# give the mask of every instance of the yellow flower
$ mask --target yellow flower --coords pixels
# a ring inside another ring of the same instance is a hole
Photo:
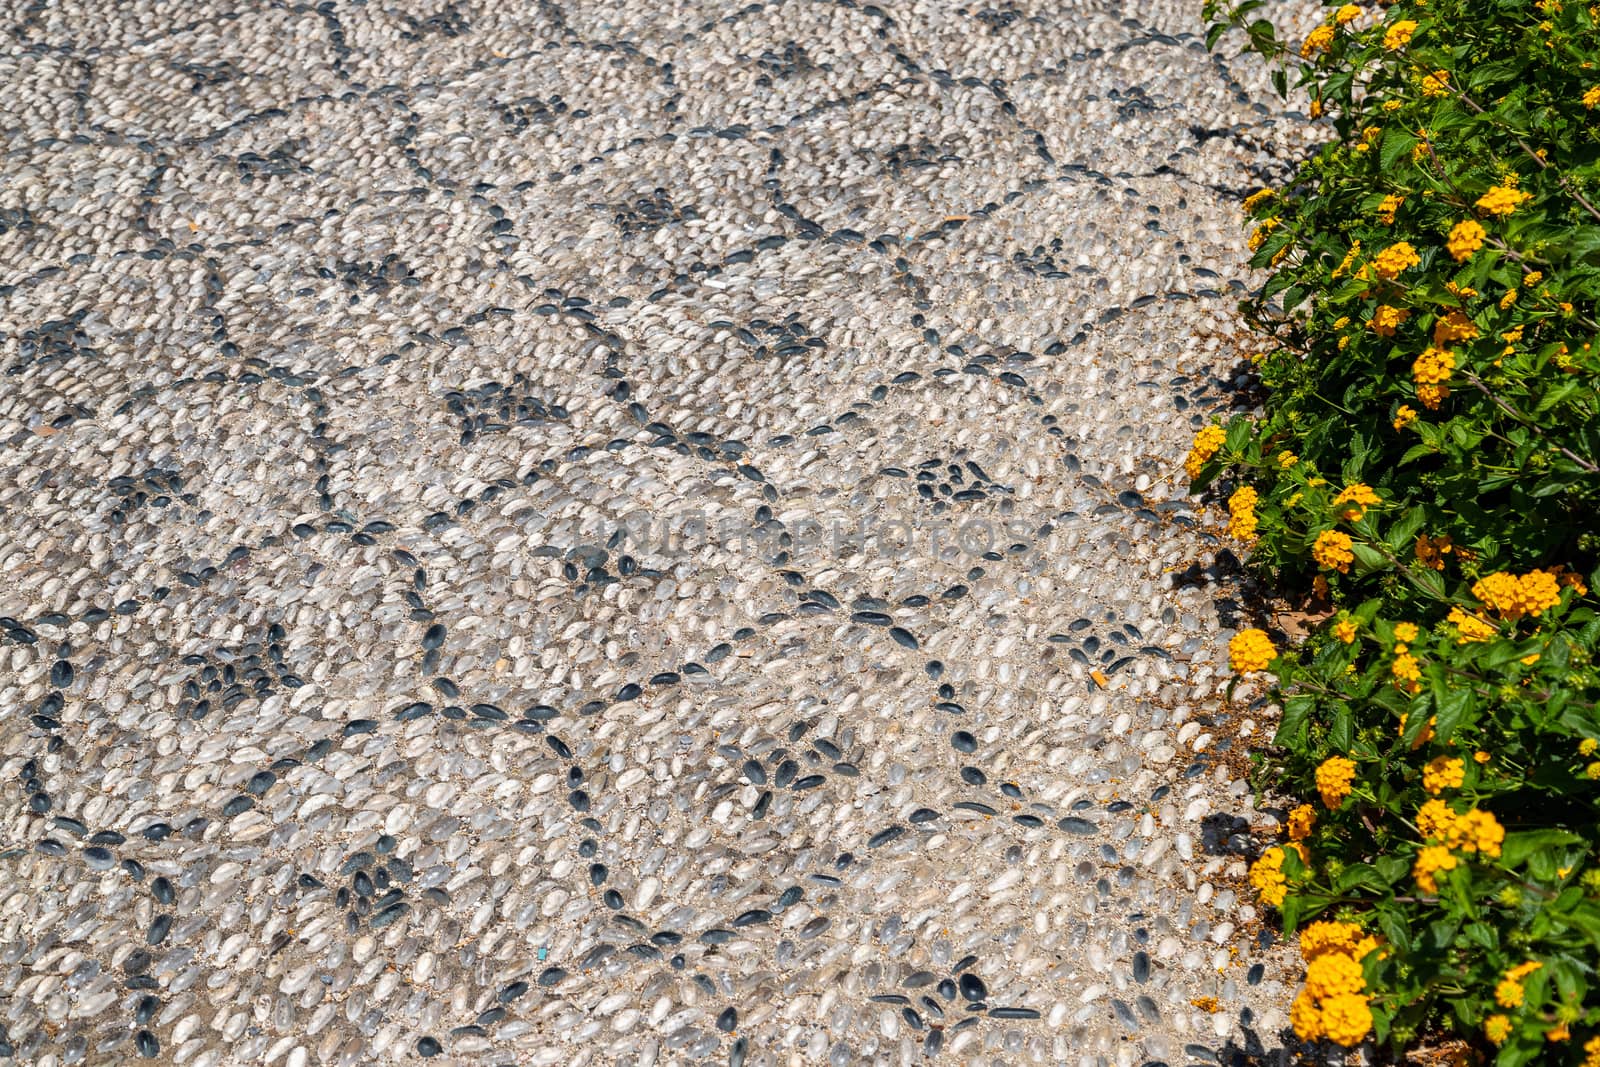
[[[1314,827],[1316,820],[1315,810],[1308,804],[1302,804],[1290,811],[1287,820],[1287,832],[1291,841],[1299,842],[1308,838]]]
[[[1392,51],[1403,48],[1411,41],[1418,24],[1413,20],[1399,20],[1392,24],[1386,32],[1383,42],[1385,48]]]
[[[1372,328],[1379,336],[1386,337],[1393,336],[1397,328],[1406,321],[1410,314],[1409,310],[1395,307],[1381,303],[1375,311],[1371,321]]]
[[[1322,1027],[1327,1038],[1342,1046],[1353,1047],[1361,1043],[1371,1030],[1373,1019],[1367,998],[1356,994],[1343,994],[1328,999],[1322,1003]]]
[[[1301,57],[1308,57],[1315,53],[1327,51],[1335,37],[1336,33],[1334,27],[1327,25],[1320,25],[1306,37],[1300,50]]]
[[[1600,85],[1587,89],[1581,99],[1584,106],[1588,109],[1592,109],[1600,105]]]
[[[1403,271],[1420,264],[1420,257],[1408,242],[1400,241],[1386,248],[1375,257],[1372,264],[1373,268],[1378,275],[1387,280],[1393,279]]]
[[[1422,95],[1427,98],[1436,98],[1448,95],[1449,91],[1449,72],[1441,69],[1433,72],[1422,79],[1421,84]]]
[[[1375,944],[1366,949],[1358,951],[1365,937],[1358,925],[1335,921],[1319,920],[1309,924],[1301,930],[1299,939],[1302,956],[1309,960],[1326,953],[1338,953],[1351,956],[1360,961]]]
[[[1343,643],[1350,644],[1354,641],[1358,628],[1354,620],[1347,618],[1342,618],[1334,623],[1333,631],[1336,638]]]
[[[1244,487],[1234,493],[1229,500],[1230,519],[1227,528],[1227,533],[1231,536],[1243,541],[1251,541],[1257,536],[1258,518],[1253,510],[1257,500],[1256,490],[1248,487]]]
[[[1459,607],[1451,609],[1447,619],[1456,626],[1458,632],[1457,643],[1462,644],[1487,641],[1497,633],[1496,628],[1478,616],[1465,614]]]
[[[1483,1031],[1488,1040],[1497,1045],[1503,1043],[1511,1032],[1511,1026],[1509,1018],[1503,1014],[1494,1014],[1485,1019],[1483,1025]]]
[[[1293,466],[1298,461],[1298,457],[1286,450],[1279,452],[1276,457],[1276,461],[1281,469],[1287,469]]]
[[[1430,845],[1419,850],[1413,869],[1413,875],[1418,885],[1424,892],[1437,893],[1436,875],[1441,872],[1451,870],[1457,867],[1458,861],[1448,848],[1441,845]]]
[[[1542,272],[1538,271],[1533,271],[1528,273],[1524,276],[1523,283],[1523,288],[1531,288],[1537,285],[1543,278]]]
[[[1519,291],[1515,288],[1510,288],[1504,295],[1499,302],[1498,306],[1501,311],[1507,310],[1515,304],[1519,296]]]
[[[1492,813],[1473,809],[1455,819],[1447,832],[1447,842],[1450,847],[1468,852],[1479,852],[1490,857],[1497,857],[1501,854],[1505,830]]]
[[[1335,953],[1346,955],[1359,961],[1378,946],[1376,940],[1364,935],[1360,927],[1352,923],[1321,920],[1308,924],[1300,932],[1299,941],[1301,954],[1308,961],[1324,954]]]
[[[1339,493],[1332,502],[1340,518],[1353,522],[1358,521],[1365,515],[1365,507],[1380,503],[1380,499],[1370,487],[1361,483],[1354,483]]]
[[[1439,841],[1447,840],[1456,823],[1456,815],[1445,802],[1439,799],[1430,799],[1419,809],[1416,820],[1418,828],[1424,838]]]
[[[1277,654],[1276,650],[1267,634],[1260,629],[1250,628],[1240,632],[1229,641],[1230,667],[1236,672],[1245,673],[1264,670]]]
[[[1546,1040],[1553,1043],[1565,1041],[1570,1039],[1570,1029],[1567,1023],[1563,1022],[1554,1027],[1545,1031],[1545,1035]]]
[[[1424,765],[1422,778],[1423,786],[1428,793],[1436,795],[1447,789],[1460,788],[1464,781],[1464,761],[1458,757],[1438,756]]]
[[[1346,3],[1335,12],[1334,21],[1340,25],[1346,25],[1360,16],[1361,10],[1358,5],[1351,3]]]
[[[1333,270],[1331,277],[1336,278],[1347,272],[1360,254],[1362,246],[1360,240],[1355,240],[1338,267]],[[1348,318],[1346,317],[1335,323],[1335,329],[1342,329],[1344,324],[1348,324]]]
[[[1396,210],[1404,203],[1404,198],[1391,194],[1385,196],[1377,211],[1378,220],[1387,225],[1393,225]]]
[[[1491,755],[1487,751],[1479,750],[1474,753],[1474,761],[1481,765],[1486,764],[1490,761]]]
[[[1441,384],[1449,380],[1456,364],[1454,353],[1430,345],[1413,363],[1413,380],[1418,386]]]
[[[1349,536],[1339,531],[1327,530],[1318,535],[1313,545],[1312,554],[1316,562],[1325,569],[1335,569],[1342,573],[1348,573],[1350,564],[1354,559],[1352,548],[1353,542]]]
[[[1453,309],[1435,320],[1432,334],[1433,344],[1439,346],[1458,340],[1472,340],[1480,335],[1480,329],[1460,310]]]
[[[1505,619],[1514,621],[1528,615],[1538,615],[1560,603],[1560,582],[1556,574],[1546,570],[1534,570],[1520,577],[1503,572],[1492,573],[1473,585],[1472,594]]]
[[[1252,233],[1247,242],[1249,248],[1252,252],[1256,251],[1263,245],[1267,238],[1280,223],[1280,218],[1272,217],[1263,220]]]
[[[1398,681],[1406,683],[1417,683],[1420,678],[1420,668],[1416,658],[1408,653],[1400,653],[1394,661],[1391,670],[1393,675]],[[1410,684],[1401,688],[1411,689]]]
[[[1408,643],[1415,641],[1419,633],[1419,629],[1416,624],[1409,622],[1400,622],[1395,625],[1393,633],[1397,641]]]
[[[1476,201],[1475,207],[1485,213],[1502,217],[1512,214],[1519,206],[1532,198],[1532,194],[1517,189],[1508,185],[1500,185],[1492,188]]]
[[[1600,1035],[1590,1039],[1584,1046],[1586,1057],[1584,1067],[1600,1067]],[[1600,88],[1591,91],[1597,93],[1597,103],[1600,103]]]
[[[1275,194],[1271,188],[1264,188],[1252,194],[1244,200],[1241,206],[1243,212],[1247,215],[1251,214],[1255,207],[1269,199]]]
[[[1293,1029],[1297,1036],[1306,1041],[1318,1041],[1325,1035],[1322,1026],[1322,1014],[1314,998],[1306,991],[1302,990],[1296,997],[1292,1004],[1290,1018]],[[1600,1037],[1595,1040],[1600,1043]]]
[[[1465,220],[1456,224],[1451,231],[1447,240],[1447,249],[1458,262],[1465,262],[1483,243],[1487,232],[1480,224],[1473,220]]]
[[[1500,1006],[1508,1008],[1517,1008],[1523,1004],[1525,992],[1522,983],[1508,977],[1498,983],[1495,990],[1495,999]]]
[[[1400,405],[1393,420],[1393,426],[1396,431],[1402,430],[1416,420],[1419,412],[1407,405]]]
[[[1349,956],[1341,953],[1319,954],[1308,962],[1305,983],[1305,990],[1318,1000],[1323,1000],[1346,993],[1359,993],[1365,987],[1361,965]]]
[[[1250,868],[1248,877],[1252,887],[1256,889],[1259,897],[1264,904],[1273,907],[1281,906],[1287,895],[1287,881],[1281,870],[1283,859],[1283,850],[1275,847],[1267,850]]]
[[[1443,400],[1449,397],[1449,388],[1441,385],[1419,385],[1416,390],[1419,401],[1430,410],[1438,410]]]
[[[1415,542],[1414,555],[1418,561],[1431,569],[1440,571],[1444,569],[1444,556],[1452,552],[1452,539],[1448,534],[1435,538],[1420,534]]]
[[[1556,578],[1559,586],[1564,588],[1569,587],[1574,589],[1577,596],[1582,597],[1588,595],[1588,589],[1578,572],[1567,570],[1559,565],[1549,568],[1550,573]]]
[[[1537,615],[1559,604],[1561,583],[1554,573],[1544,570],[1535,570],[1521,577],[1522,599],[1526,614]]]
[[[1350,792],[1356,767],[1354,762],[1344,757],[1334,756],[1327,759],[1316,768],[1315,779],[1323,804],[1330,810],[1337,809]]]
[[[1600,742],[1593,738],[1585,738],[1579,743],[1578,750],[1581,755],[1585,757],[1591,756],[1598,750],[1600,750]]]
[[[1226,439],[1226,433],[1221,426],[1209,425],[1198,432],[1193,440],[1190,453],[1185,463],[1186,472],[1191,480],[1196,479],[1204,465],[1219,451]]]

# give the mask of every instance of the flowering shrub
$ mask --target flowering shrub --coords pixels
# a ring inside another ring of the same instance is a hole
[[[1264,773],[1271,789],[1297,797],[1284,836],[1251,867],[1250,884],[1299,937],[1308,972],[1290,1019],[1302,1039],[1352,1046],[1370,1038],[1400,1049],[1428,1030],[1454,1031],[1507,1067],[1536,1061],[1600,1067],[1600,678],[1595,665],[1600,616],[1589,588],[1600,576],[1600,6],[1580,0],[1399,0],[1385,7],[1333,6],[1306,38],[1284,43],[1256,0],[1207,0],[1212,48],[1232,28],[1272,64],[1280,93],[1293,77],[1335,135],[1283,189],[1260,190],[1245,201],[1253,266],[1269,271],[1267,284],[1243,309],[1264,342],[1257,364],[1267,397],[1261,417],[1201,429],[1185,467],[1194,488],[1227,503],[1227,531],[1282,588],[1307,588],[1330,615],[1300,647],[1279,648],[1265,630],[1243,630],[1228,648],[1235,672],[1270,671],[1284,712]]]

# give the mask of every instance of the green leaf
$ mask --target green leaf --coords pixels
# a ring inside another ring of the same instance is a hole
[[[1559,848],[1583,842],[1583,838],[1567,831],[1554,828],[1507,833],[1502,846],[1501,863],[1508,867],[1518,867],[1539,850]]]
[[[1501,668],[1540,651],[1540,643],[1536,640],[1530,640],[1517,643],[1502,640],[1491,646],[1490,650],[1483,660],[1483,666],[1487,669]]]
[[[1403,572],[1409,581],[1424,594],[1436,600],[1443,600],[1447,597],[1443,578],[1439,573],[1430,569],[1418,567],[1407,567]]]
[[[1412,150],[1417,143],[1417,138],[1401,130],[1391,129],[1385,132],[1380,152],[1381,169],[1385,172],[1393,171],[1397,160],[1404,156],[1408,159]]]
[[[1411,861],[1404,856],[1384,855],[1376,858],[1373,862],[1386,886],[1395,886],[1409,876],[1411,869]]]
[[[1348,704],[1341,703],[1336,711],[1329,729],[1328,737],[1330,746],[1340,752],[1348,752],[1353,745],[1354,735],[1353,719]]]
[[[1536,1037],[1526,1037],[1515,1033],[1504,1046],[1500,1047],[1496,1060],[1496,1067],[1522,1067],[1544,1053],[1545,1049],[1544,1043]]]
[[[1315,706],[1314,698],[1304,695],[1287,698],[1279,725],[1274,737],[1274,744],[1293,750],[1298,749],[1304,740],[1306,725]]]
[[[1388,569],[1390,565],[1388,558],[1372,546],[1359,542],[1354,542],[1351,547],[1351,551],[1356,561],[1358,573],[1365,574]]]
[[[1410,547],[1425,523],[1426,517],[1424,510],[1420,507],[1413,507],[1406,510],[1397,521],[1392,524],[1384,537],[1385,543],[1397,554]]]
[[[1370,865],[1357,863],[1347,866],[1334,881],[1333,886],[1336,893],[1346,894],[1354,888],[1361,887],[1375,891],[1382,891],[1383,884],[1378,871]]]
[[[1449,691],[1436,701],[1436,717],[1435,730],[1437,743],[1446,744],[1462,724],[1468,721],[1473,706],[1473,692],[1466,688],[1456,688]]]
[[[1226,428],[1224,447],[1231,453],[1242,452],[1249,440],[1253,431],[1253,426],[1250,420],[1242,416],[1237,416],[1229,422]]]

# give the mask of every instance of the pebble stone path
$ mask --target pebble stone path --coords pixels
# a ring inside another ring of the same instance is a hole
[[[31,1064],[672,1064],[1039,1063],[1109,1065],[1278,1062],[1293,971],[1240,888],[1245,861],[1276,824],[1240,780],[1270,710],[1221,701],[1233,560],[1171,479],[1195,427],[1236,400],[1241,195],[1276,177],[1306,130],[1274,102],[1260,72],[1206,54],[1189,0],[679,3],[338,0],[304,3],[36,0],[7,11],[0,79],[0,1058]]]

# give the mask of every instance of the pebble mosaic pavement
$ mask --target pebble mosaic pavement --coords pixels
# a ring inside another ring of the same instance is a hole
[[[1242,781],[1245,749],[1270,731],[1270,708],[1220,700],[1238,566],[1171,479],[1196,425],[1239,400],[1240,196],[1279,177],[1309,134],[1252,69],[1207,55],[1189,2],[578,2],[38,3],[12,5],[0,65],[0,991],[0,1058],[28,1064],[667,1064],[1044,1063],[1110,1065],[1279,1062],[1293,970],[1240,888],[1245,861],[1276,826]]]

